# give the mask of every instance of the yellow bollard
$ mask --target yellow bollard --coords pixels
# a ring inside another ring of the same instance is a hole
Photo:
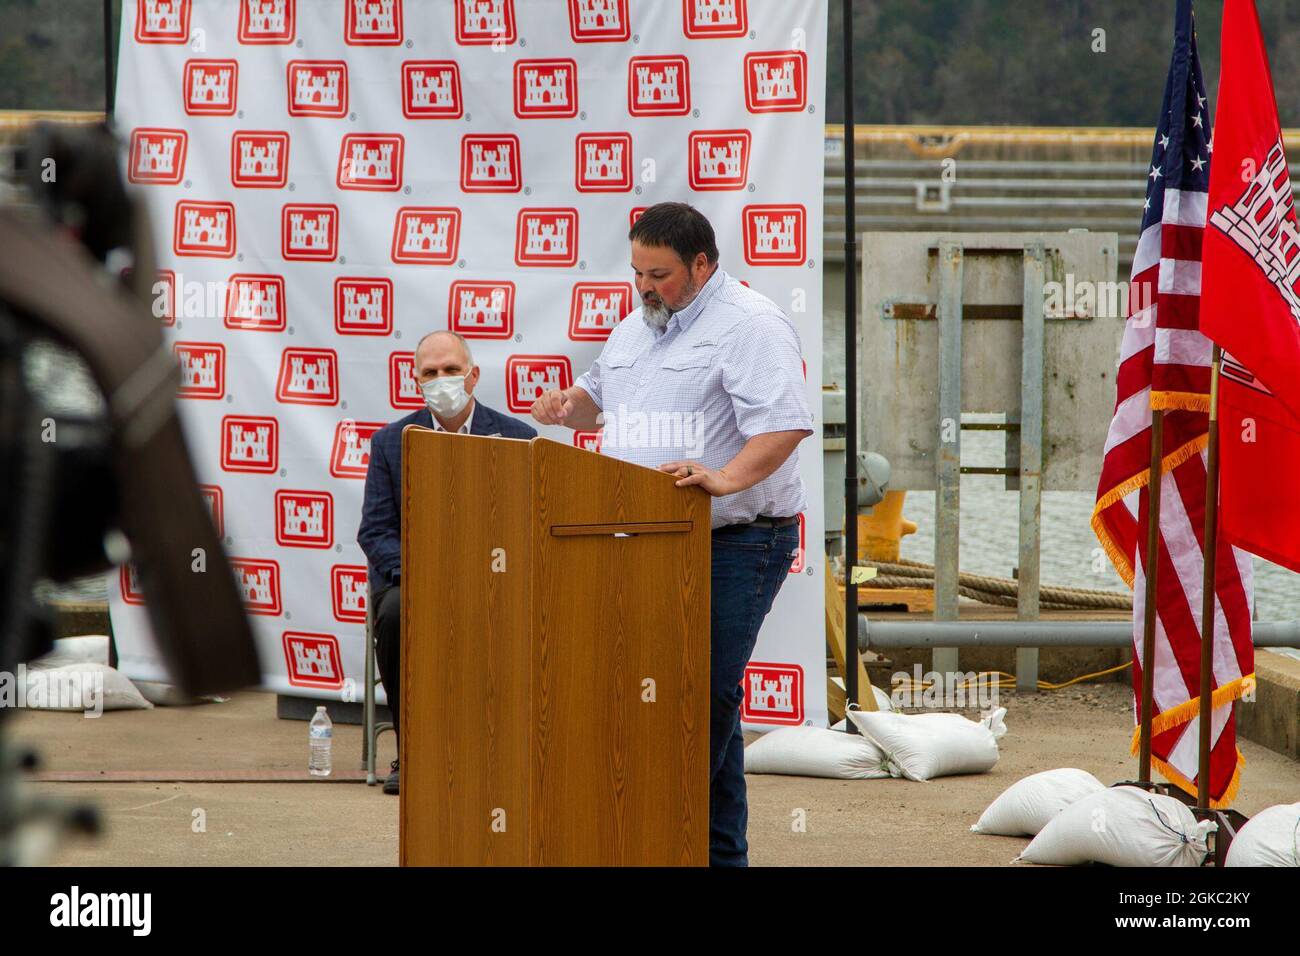
[[[906,490],[891,490],[886,492],[884,499],[875,505],[870,513],[858,516],[858,560],[898,562],[900,554],[900,543],[902,536],[917,532],[917,524],[901,516]]]

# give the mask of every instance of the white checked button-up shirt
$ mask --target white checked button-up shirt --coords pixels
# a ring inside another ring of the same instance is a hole
[[[576,381],[603,411],[602,454],[651,468],[673,460],[694,460],[713,470],[726,465],[754,435],[814,427],[805,396],[798,333],[778,306],[718,268],[687,307],[673,314],[661,334],[644,323],[640,307],[614,328],[593,366]],[[806,510],[806,498],[796,451],[772,475],[743,491],[712,499],[712,528],[750,521],[758,516],[787,517]]]

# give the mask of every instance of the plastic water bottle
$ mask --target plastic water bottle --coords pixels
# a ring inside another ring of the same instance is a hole
[[[320,776],[328,776],[331,772],[332,723],[324,706],[318,706],[309,726],[309,741],[310,753],[308,770],[311,775]]]

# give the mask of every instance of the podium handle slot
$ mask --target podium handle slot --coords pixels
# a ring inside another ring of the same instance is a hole
[[[622,536],[657,533],[689,533],[693,528],[693,521],[674,521],[672,522],[630,522],[574,525],[553,525],[550,529],[551,535],[557,537],[607,535]]]

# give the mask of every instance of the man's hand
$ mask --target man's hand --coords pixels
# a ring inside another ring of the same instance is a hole
[[[542,424],[549,425],[566,425],[566,419],[575,408],[575,401],[571,398],[567,397],[564,390],[555,389],[545,392],[532,405],[530,411],[535,420]]]
[[[715,470],[704,468],[700,463],[692,461],[674,461],[659,465],[658,470],[674,474],[681,479],[675,483],[679,487],[699,485],[711,495],[717,497],[744,491],[774,473],[789,457],[801,440],[814,433],[808,429],[802,429],[758,434],[749,439],[739,452],[724,466]]]
[[[603,425],[601,411],[587,391],[579,385],[563,390],[551,390],[544,393],[532,405],[530,411],[535,420],[544,425],[560,425],[576,430],[597,430]]]
[[[674,461],[659,465],[658,470],[676,475],[680,479],[675,483],[677,487],[686,487],[692,485],[699,485],[712,496],[718,497],[735,493],[744,489],[723,468],[715,469],[708,469],[694,461]]]

